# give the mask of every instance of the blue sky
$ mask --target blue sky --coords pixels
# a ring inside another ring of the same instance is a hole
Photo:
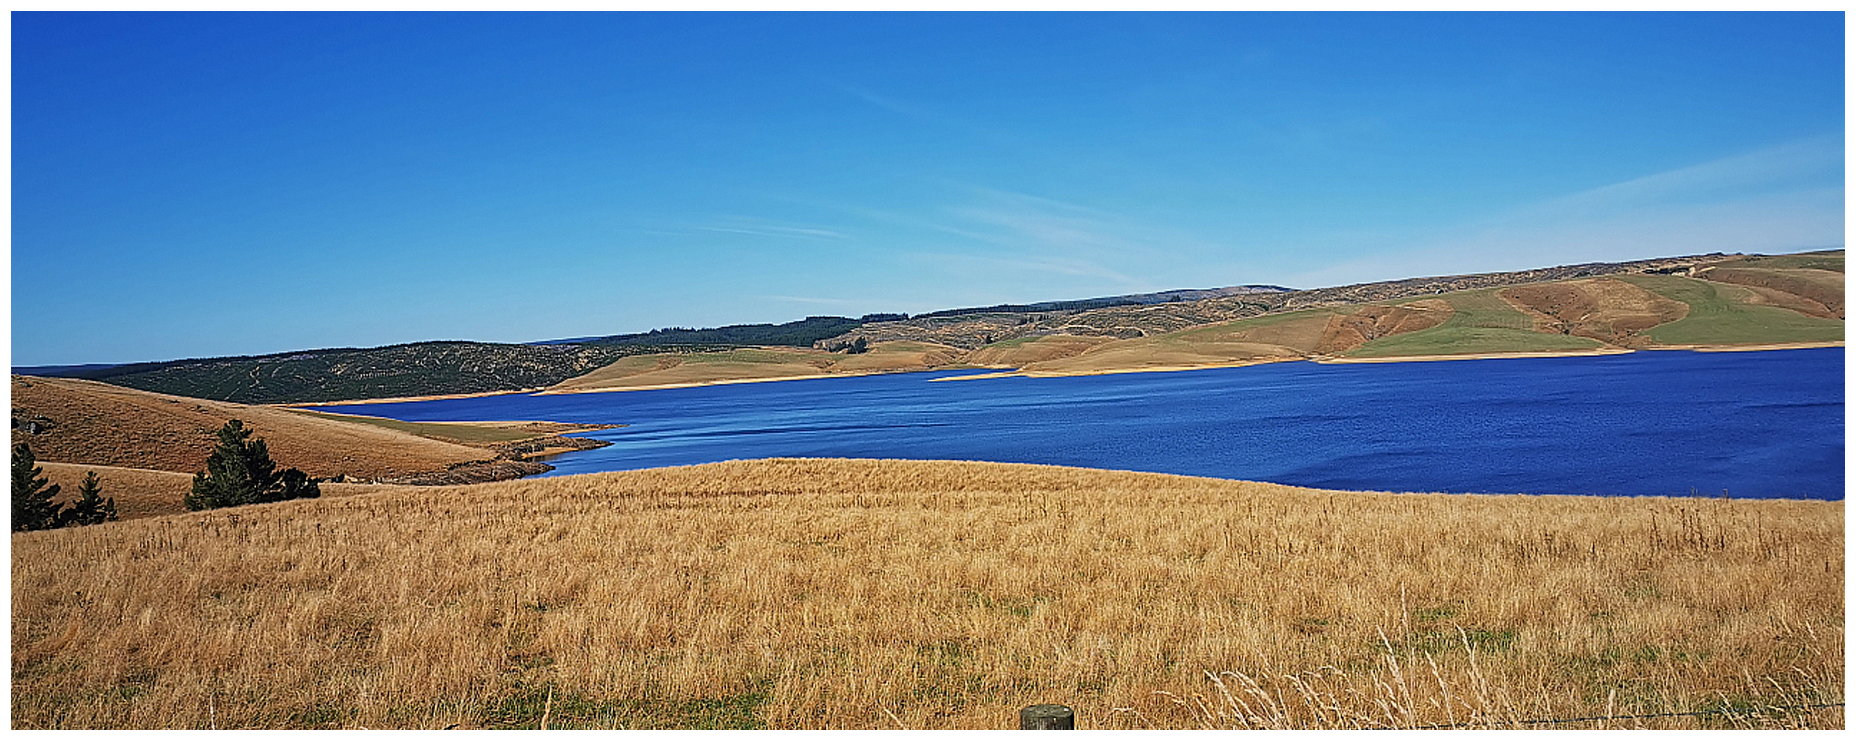
[[[1841,14],[18,14],[12,14],[12,357],[15,365],[157,360],[446,339],[513,341],[1034,301],[1256,283],[1298,287],[1719,251],[1786,252],[1844,245],[1844,28]]]

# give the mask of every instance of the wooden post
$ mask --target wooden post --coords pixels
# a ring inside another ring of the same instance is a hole
[[[1074,711],[1067,706],[1054,704],[1041,704],[1025,707],[1020,712],[1020,730],[1074,730]]]

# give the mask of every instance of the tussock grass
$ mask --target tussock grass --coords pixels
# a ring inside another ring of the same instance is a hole
[[[1841,708],[1790,715],[1771,706],[1843,700],[1843,503],[1346,493],[1184,477],[1002,464],[783,459],[429,489],[267,505],[13,536],[13,723],[16,728],[317,727],[552,727],[1007,728],[1026,704],[1068,703],[1083,728],[1502,726],[1520,720],[1740,708],[1739,714],[1637,721],[1648,726],[1843,726]]]

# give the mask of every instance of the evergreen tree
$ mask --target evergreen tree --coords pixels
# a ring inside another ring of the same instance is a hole
[[[106,499],[101,496],[100,481],[94,471],[89,471],[79,489],[80,498],[58,516],[58,527],[72,525],[93,525],[118,519],[113,498]]]
[[[52,501],[61,489],[58,484],[47,485],[48,481],[41,476],[43,470],[36,466],[36,459],[26,442],[19,442],[14,445],[12,463],[12,491],[13,501],[11,530],[16,531],[42,530],[57,527],[60,507]]]
[[[191,491],[183,501],[190,511],[301,498],[314,498],[320,495],[318,484],[295,467],[278,472],[263,438],[251,439],[253,432],[245,428],[240,420],[232,419],[218,433],[218,443],[208,460],[207,471],[196,474]]]

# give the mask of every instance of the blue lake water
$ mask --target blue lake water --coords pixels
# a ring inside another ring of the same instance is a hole
[[[1844,351],[1829,348],[1735,353],[1659,351],[1610,356],[1336,365],[1297,362],[1228,369],[1073,377],[934,381],[961,373],[918,373],[575,395],[519,395],[327,408],[404,420],[538,420],[629,425],[588,434],[614,445],[552,458],[558,475],[779,456],[986,460],[1186,474],[1336,489],[1488,493],[1844,498]]]

